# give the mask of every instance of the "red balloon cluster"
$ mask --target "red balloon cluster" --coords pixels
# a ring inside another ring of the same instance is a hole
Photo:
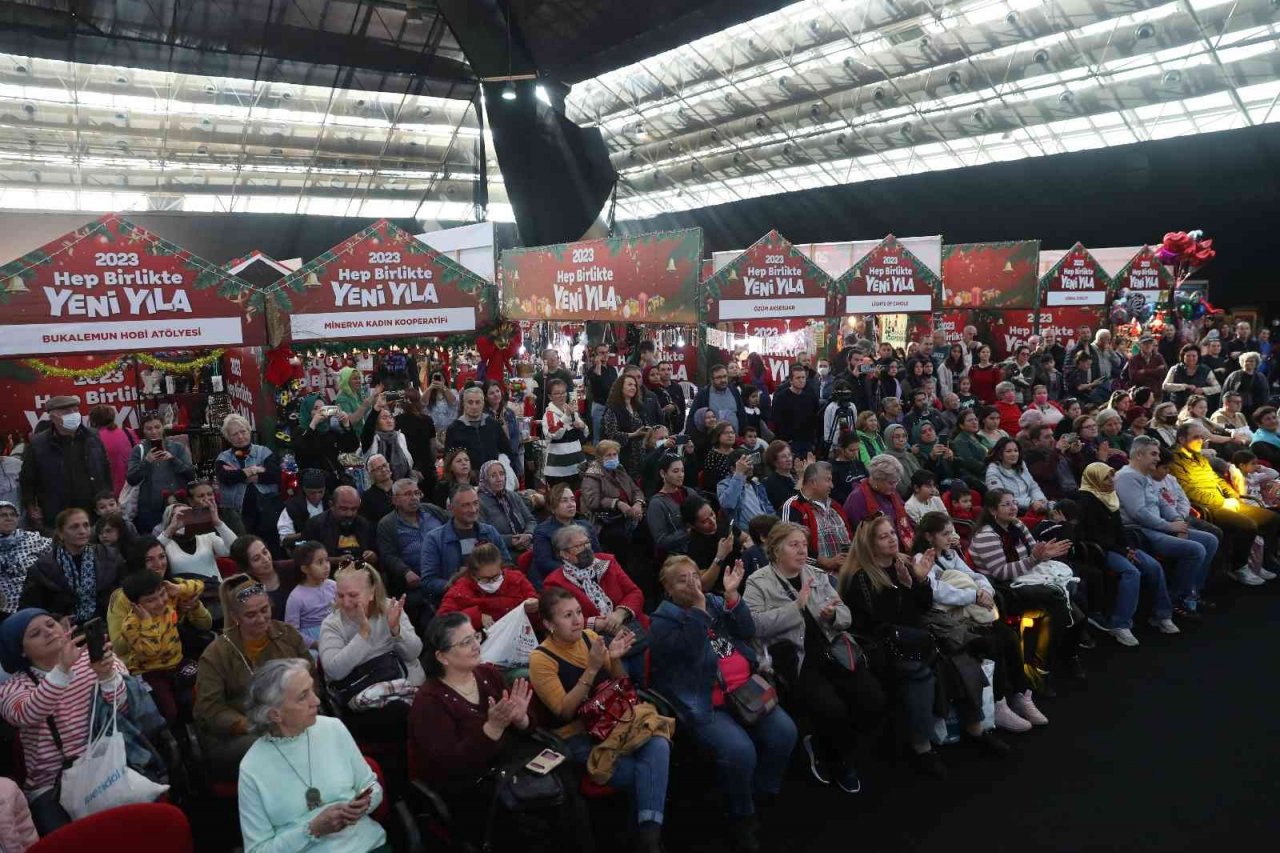
[[[1165,234],[1160,247],[1157,251],[1157,257],[1160,262],[1167,264],[1181,263],[1194,267],[1202,266],[1215,257],[1216,253],[1211,239],[1203,239],[1203,231],[1194,230],[1189,232],[1170,232]]]

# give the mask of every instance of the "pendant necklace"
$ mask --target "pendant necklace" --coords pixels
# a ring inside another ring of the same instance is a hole
[[[273,739],[269,741],[286,764],[302,783],[307,786],[305,793],[306,806],[309,811],[314,811],[322,806],[322,799],[320,791],[312,783],[312,772],[309,730],[306,735],[307,746],[308,768],[307,779],[304,780],[302,776],[283,753]]]

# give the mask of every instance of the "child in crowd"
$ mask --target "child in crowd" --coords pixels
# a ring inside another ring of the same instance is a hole
[[[1230,482],[1239,494],[1245,496],[1253,502],[1266,507],[1276,507],[1280,502],[1280,483],[1276,482],[1280,475],[1276,470],[1262,465],[1254,453],[1248,450],[1238,450],[1231,457]]]
[[[744,448],[749,452],[764,451],[768,445],[758,434],[758,426],[749,423],[748,425],[744,427],[739,435],[738,445]]]
[[[919,469],[911,475],[912,495],[905,503],[905,510],[914,523],[918,524],[925,514],[929,512],[939,512],[945,515],[948,511],[939,494],[934,473],[925,469]]]
[[[974,522],[978,515],[972,491],[967,484],[960,480],[955,480],[951,485],[948,497],[949,506],[948,511],[952,518],[959,521]]]
[[[856,431],[849,430],[839,433],[831,460],[833,486],[831,496],[832,500],[841,505],[847,499],[855,484],[867,477],[867,470],[861,459],[861,440]]]
[[[184,658],[178,623],[177,603],[200,598],[205,584],[198,580],[167,581],[150,571],[142,570],[126,575],[121,586],[124,595],[133,606],[122,622],[121,632],[130,649],[134,674],[140,674],[150,687],[159,712],[172,724],[189,714],[196,669],[195,661]]]
[[[315,656],[322,623],[327,616],[333,612],[336,595],[336,582],[330,578],[330,560],[324,545],[314,541],[304,541],[296,545],[292,553],[295,564],[299,569],[301,577],[299,584],[291,591],[286,603],[284,622],[298,629]]]
[[[754,545],[742,552],[742,559],[745,571],[744,578],[748,577],[756,570],[770,564],[764,549],[764,543],[772,529],[779,521],[778,517],[771,515],[758,515],[748,522],[748,533]]]
[[[94,520],[100,520],[110,515],[123,515],[123,511],[116,495],[109,491],[103,491],[96,496],[94,509],[95,513]],[[137,532],[133,524],[129,519],[125,518],[124,522],[127,526],[129,539],[136,536]]]

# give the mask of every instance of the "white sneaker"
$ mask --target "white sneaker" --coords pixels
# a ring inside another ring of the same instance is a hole
[[[1032,728],[1032,723],[1022,717],[1011,709],[1007,701],[1003,699],[995,704],[994,722],[997,728],[1014,733],[1026,732]]]
[[[1181,633],[1180,629],[1170,618],[1160,619],[1152,619],[1150,624],[1162,633],[1170,635]]]
[[[1231,577],[1243,585],[1252,586],[1257,586],[1266,583],[1262,578],[1254,574],[1248,567],[1243,567],[1231,573]]]
[[[1260,568],[1254,573],[1265,581],[1273,580],[1277,578],[1277,574],[1264,568]]]
[[[1034,704],[1031,689],[1021,694],[1014,693],[1009,695],[1009,703],[1014,712],[1024,719],[1037,726],[1048,725],[1048,719]]]
[[[1120,644],[1129,647],[1135,647],[1139,645],[1139,642],[1130,629],[1126,628],[1121,628],[1117,629],[1112,629],[1110,633]]]

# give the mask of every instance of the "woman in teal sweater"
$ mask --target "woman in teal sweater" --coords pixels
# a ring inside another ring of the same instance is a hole
[[[962,410],[958,420],[957,430],[949,445],[953,452],[952,466],[954,476],[960,477],[971,488],[985,494],[985,477],[987,449],[978,436],[980,422],[976,413],[971,409]]]
[[[250,722],[265,735],[253,744],[241,762],[238,791],[240,820],[245,853],[292,853],[303,850],[360,853],[390,851],[383,828],[369,816],[382,800],[383,792],[374,773],[341,720],[317,716],[318,701],[306,659],[279,659],[264,664],[254,674],[247,711]]]

